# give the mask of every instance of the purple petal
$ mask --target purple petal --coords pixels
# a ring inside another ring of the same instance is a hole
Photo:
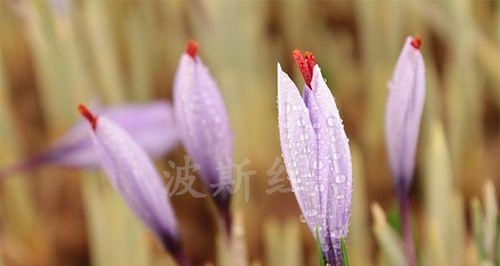
[[[326,193],[328,197],[327,201],[328,205],[326,215],[327,226],[331,243],[333,246],[335,254],[335,259],[341,259],[340,250],[340,237],[342,236],[347,239],[349,221],[351,210],[352,188],[352,166],[349,146],[347,137],[333,96],[322,76],[320,68],[317,64],[313,70],[313,76],[311,84],[312,90],[308,106],[312,117],[316,117],[317,122],[316,133],[321,141],[318,147],[320,154],[319,156],[326,166],[321,178],[325,180],[328,185]]]
[[[166,101],[157,101],[151,103],[139,105],[135,104],[126,104],[104,109],[100,113],[108,117],[125,129],[140,146],[144,148],[149,155],[154,158],[158,158],[164,155],[174,148],[177,144],[179,140],[178,134],[175,129],[172,106]],[[88,124],[81,120],[55,141],[48,150],[21,163],[8,169],[7,172],[13,172],[17,170],[30,169],[38,166],[42,164],[53,164],[62,166],[92,169],[97,169],[101,167],[100,162],[87,131]]]
[[[299,205],[313,234],[317,226],[323,251],[331,264],[340,265],[342,258],[340,244],[340,237],[347,239],[347,233],[351,208],[352,184],[352,171],[350,151],[347,138],[334,99],[321,74],[319,66],[311,67],[311,88],[305,86],[303,99],[301,98],[295,85],[278,65],[278,102],[280,137],[282,150],[286,168]],[[309,58],[312,58],[314,63],[314,57],[309,53]]]
[[[387,100],[385,119],[385,127],[387,148],[389,156],[389,160],[393,176],[399,190],[408,190],[412,178],[415,164],[415,155],[418,138],[420,122],[425,96],[425,85],[424,62],[420,50],[412,45],[413,37],[408,37],[398,60],[392,79],[388,84],[389,92]]]
[[[318,188],[317,173],[315,169],[320,168],[317,162],[316,143],[316,139],[313,127],[310,120],[308,110],[297,88],[287,74],[283,72],[280,65],[278,63],[278,111],[280,138],[282,154],[290,181],[300,208],[312,233],[314,234],[316,226],[321,226],[323,223],[320,217],[321,210],[320,205],[320,200],[318,196]]]
[[[304,101],[307,108],[312,127],[314,131],[314,139],[315,161],[313,169],[316,183],[315,187],[318,199],[319,209],[320,210],[317,216],[320,222],[317,224],[319,235],[323,237],[320,243],[329,243],[329,227],[328,218],[329,213],[328,209],[330,204],[330,200],[329,195],[331,190],[329,187],[331,186],[329,177],[330,169],[332,166],[330,158],[330,151],[326,121],[321,111],[314,93],[308,86],[304,86]],[[325,253],[328,245],[323,246]],[[334,214],[331,218],[337,218]]]
[[[182,142],[186,150],[200,169],[201,176],[211,193],[216,196],[215,201],[221,207],[226,208],[229,201],[232,183],[232,144],[233,136],[223,100],[215,82],[198,56],[193,57],[185,53],[181,57],[174,84],[174,102],[175,116]]]
[[[124,129],[104,116],[98,116],[94,129],[90,129],[90,134],[99,156],[99,158],[110,182],[131,209],[162,242],[167,250],[171,251],[175,254],[179,249],[179,238],[177,226],[174,214],[165,190],[164,185],[151,160],[144,149],[140,147]]]

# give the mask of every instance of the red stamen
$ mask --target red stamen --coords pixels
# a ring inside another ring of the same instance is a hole
[[[199,45],[198,42],[194,41],[195,40],[191,40],[187,42],[186,53],[189,55],[194,59],[195,59]]]
[[[295,50],[291,53],[294,58],[295,62],[299,69],[308,87],[311,88],[312,73],[309,69],[307,61],[299,50]]]
[[[98,117],[91,113],[87,108],[87,107],[82,104],[81,103],[78,107],[78,109],[82,116],[84,116],[90,123],[93,129],[95,130],[96,128],[97,119]]]
[[[306,51],[305,50],[304,55],[307,65],[308,69],[311,75],[311,79],[312,78],[314,66],[316,65],[316,61],[314,55],[310,52]]]
[[[411,41],[411,44],[414,48],[419,49],[421,45],[421,37],[422,36],[418,35]]]

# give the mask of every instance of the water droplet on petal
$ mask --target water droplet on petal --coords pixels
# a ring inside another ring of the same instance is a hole
[[[341,184],[339,183],[343,183],[346,179],[345,175],[339,174],[335,177],[335,182]]]
[[[314,169],[322,169],[323,165],[324,164],[320,161],[315,161],[313,165]]]
[[[301,214],[299,217],[300,221],[303,223],[307,222],[306,221],[305,217],[303,217],[305,216]]]
[[[333,127],[334,127],[335,123],[335,118],[333,116],[329,116],[331,117],[328,117],[327,122],[328,126]]]

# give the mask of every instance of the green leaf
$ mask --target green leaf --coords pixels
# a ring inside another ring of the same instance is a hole
[[[497,220],[497,239],[496,243],[497,249],[496,253],[497,261],[497,265],[500,265],[500,217],[498,217]]]
[[[342,257],[343,266],[349,266],[349,261],[347,253],[347,250],[344,237],[342,236],[341,235],[340,241],[341,245]]]
[[[401,232],[401,223],[399,209],[399,204],[397,200],[393,200],[393,202],[391,206],[391,208],[387,216],[388,224],[397,232]]]
[[[480,259],[483,260],[487,257],[486,252],[484,245],[484,231],[483,227],[484,223],[484,215],[481,210],[481,203],[480,203],[478,198],[473,198],[471,202],[472,218],[472,224],[473,232],[475,240],[477,246]]]
[[[372,214],[373,220],[373,231],[376,239],[380,248],[381,256],[384,260],[383,265],[406,265],[406,260],[404,254],[402,242],[399,233],[394,230],[388,223],[384,212],[382,208],[378,204],[374,203],[371,207]]]
[[[319,235],[318,226],[316,226],[315,229],[316,240],[317,244],[317,248],[318,256],[320,261],[320,265],[323,266],[327,265],[325,263],[325,261],[323,255],[322,249],[321,247],[321,243]]]

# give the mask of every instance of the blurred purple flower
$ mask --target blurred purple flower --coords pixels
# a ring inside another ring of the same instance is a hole
[[[208,190],[211,194],[225,222],[226,229],[230,232],[230,215],[229,211],[232,188],[232,144],[233,136],[224,103],[218,88],[210,73],[197,54],[198,43],[192,41],[188,43],[186,52],[182,55],[176,75],[173,89],[174,97],[174,107],[176,122],[183,145],[188,153],[199,167],[200,174]]]
[[[114,121],[127,131],[132,137],[151,157],[156,158],[163,156],[175,147],[179,140],[178,134],[175,128],[172,107],[167,101],[157,101],[151,103],[139,105],[129,104],[125,104],[109,108],[103,109],[101,113]],[[2,176],[18,171],[31,169],[41,165],[50,164],[69,167],[73,167],[91,169],[99,169],[101,164],[93,146],[92,141],[87,131],[87,126],[83,121],[79,121],[67,132],[56,140],[46,151],[18,164],[6,169],[2,172]]]
[[[189,265],[181,249],[180,239],[175,216],[161,178],[144,149],[138,145],[126,131],[118,125],[104,116],[94,116],[85,106],[79,105],[79,111],[88,120],[91,126],[90,135],[103,167],[112,185],[135,214],[157,237],[162,243],[165,249],[169,251],[180,265]]]
[[[405,42],[403,49],[399,57],[392,79],[388,84],[389,92],[387,99],[385,118],[385,130],[387,147],[391,169],[397,189],[401,192],[409,189],[413,175],[416,149],[419,132],[420,121],[424,103],[425,93],[425,73],[423,57],[420,51],[420,37],[414,38],[408,37]]]
[[[417,265],[417,262],[413,240],[410,213],[410,203],[409,190],[413,176],[415,161],[416,148],[418,139],[420,123],[425,97],[425,70],[423,57],[420,51],[421,41],[420,35],[415,38],[408,37],[405,42],[403,49],[399,57],[392,79],[388,84],[389,92],[387,99],[385,119],[385,130],[387,147],[391,169],[397,193],[401,218],[402,231],[404,242],[404,251],[409,265]]]
[[[331,265],[342,265],[340,238],[347,239],[348,228],[351,209],[352,185],[352,170],[350,152],[348,142],[339,113],[332,95],[322,76],[320,69],[311,53],[306,52],[304,57],[297,49],[293,54],[296,62],[306,82],[302,98],[294,83],[278,64],[278,104],[280,139],[283,156],[292,187],[303,215],[313,235],[317,226],[324,255]]]

